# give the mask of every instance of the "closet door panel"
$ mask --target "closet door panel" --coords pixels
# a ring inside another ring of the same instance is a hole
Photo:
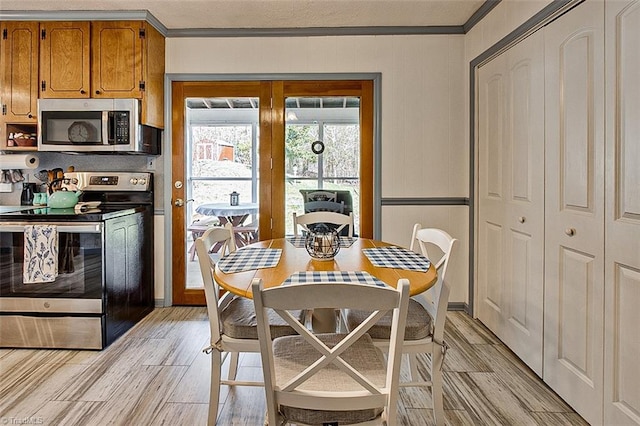
[[[607,172],[606,177],[608,198],[606,211],[605,278],[606,285],[605,330],[605,424],[640,425],[640,370],[637,363],[640,352],[640,335],[638,328],[640,321],[640,228],[640,141],[640,51],[637,44],[640,39],[640,0],[607,2],[606,6],[607,98]]]
[[[589,348],[589,340],[594,328],[600,326],[591,319],[597,308],[593,304],[599,304],[602,300],[594,300],[594,288],[595,284],[594,269],[594,257],[567,247],[560,247],[558,254],[559,271],[558,306],[558,360],[563,366],[582,378],[589,386],[593,386],[594,365],[592,363],[593,356],[591,351],[584,348]]]
[[[478,72],[479,107],[478,112],[479,134],[479,144],[478,161],[479,165],[478,192],[479,207],[478,228],[478,301],[477,310],[479,319],[500,338],[504,339],[504,273],[503,246],[504,195],[503,170],[506,99],[506,57],[501,55],[481,67]]]
[[[481,67],[478,72],[479,92],[479,153],[478,318],[498,336],[513,351],[538,374],[542,375],[544,207],[544,96],[543,35],[538,31]]]
[[[603,30],[604,12],[603,2],[586,1],[545,28],[545,139],[546,143],[545,162],[546,173],[545,212],[544,380],[591,424],[601,424],[603,420],[602,400],[603,396],[604,290],[604,169],[604,38]]]
[[[594,138],[590,136],[589,114],[593,112],[593,94],[589,87],[589,80],[593,71],[589,53],[593,38],[591,33],[585,32],[567,40],[558,50],[559,60],[558,69],[563,99],[571,99],[571,108],[562,108],[561,127],[559,138],[560,162],[561,210],[568,211],[574,211],[593,212],[593,204],[594,200],[592,194],[594,181],[592,157]]]
[[[507,52],[508,77],[509,81],[506,150],[508,154],[506,188],[508,199],[506,206],[506,224],[509,230],[505,243],[506,263],[508,270],[505,287],[509,297],[508,310],[505,325],[505,342],[529,367],[542,377],[544,236],[544,40],[542,31],[538,31],[516,45]]]

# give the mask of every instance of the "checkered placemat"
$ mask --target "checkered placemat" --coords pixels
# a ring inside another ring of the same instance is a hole
[[[316,282],[355,282],[385,287],[387,284],[366,272],[362,271],[305,271],[303,272],[296,272],[284,281],[282,285],[298,284]]]
[[[218,265],[221,271],[225,273],[232,273],[255,269],[269,268],[277,265],[280,259],[282,249],[258,248],[247,247],[230,254],[219,261]]]
[[[298,248],[305,248],[305,236],[294,236],[292,237],[287,237],[287,241],[293,245]],[[354,243],[355,239],[354,237],[340,236],[339,241],[340,247],[350,247]]]
[[[383,247],[364,249],[363,252],[375,267],[385,267],[425,272],[429,269],[431,262],[425,257],[413,251],[404,248],[393,246]]]

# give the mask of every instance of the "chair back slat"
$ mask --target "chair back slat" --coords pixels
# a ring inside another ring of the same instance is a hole
[[[263,292],[263,298],[265,305],[275,309],[285,310],[296,309],[292,307],[298,305],[297,309],[327,308],[343,309],[350,305],[355,309],[366,309],[370,311],[373,305],[381,310],[389,310],[397,306],[398,297],[391,287],[385,287],[341,281],[343,282],[317,282],[282,286],[268,288],[269,292]],[[310,291],[304,286],[313,285],[316,291]],[[362,293],[363,286],[366,291],[366,295]],[[339,297],[335,298],[336,291]]]
[[[353,228],[354,224],[353,217],[353,213],[349,213],[348,215],[330,211],[316,211],[299,215],[294,212],[293,215],[293,229],[294,235],[299,235],[299,227],[307,231],[309,230],[308,226],[312,224],[321,223],[327,223],[335,225],[338,225],[336,231],[339,235],[345,227],[348,227],[348,236],[353,237]]]

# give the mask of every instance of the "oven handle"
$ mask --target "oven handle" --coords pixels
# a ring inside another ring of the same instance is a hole
[[[0,224],[0,232],[24,232],[25,226],[30,225],[46,224],[47,225],[57,225],[57,232],[68,233],[83,233],[87,234],[96,233],[101,233],[103,229],[103,223],[94,223],[94,222],[78,224],[79,223],[54,223],[22,222],[5,222]]]

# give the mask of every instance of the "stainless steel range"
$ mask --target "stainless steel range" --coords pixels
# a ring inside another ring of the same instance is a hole
[[[0,347],[102,349],[114,341],[153,309],[153,175],[149,173],[107,172],[76,172],[65,174],[62,187],[67,190],[81,190],[80,201],[86,203],[83,208],[57,209],[35,206],[31,209],[0,213]],[[35,229],[49,237],[54,232],[58,252],[40,249],[30,239]],[[41,274],[31,266],[41,262],[48,269],[57,269],[57,276]],[[37,278],[47,276],[48,280]]]

